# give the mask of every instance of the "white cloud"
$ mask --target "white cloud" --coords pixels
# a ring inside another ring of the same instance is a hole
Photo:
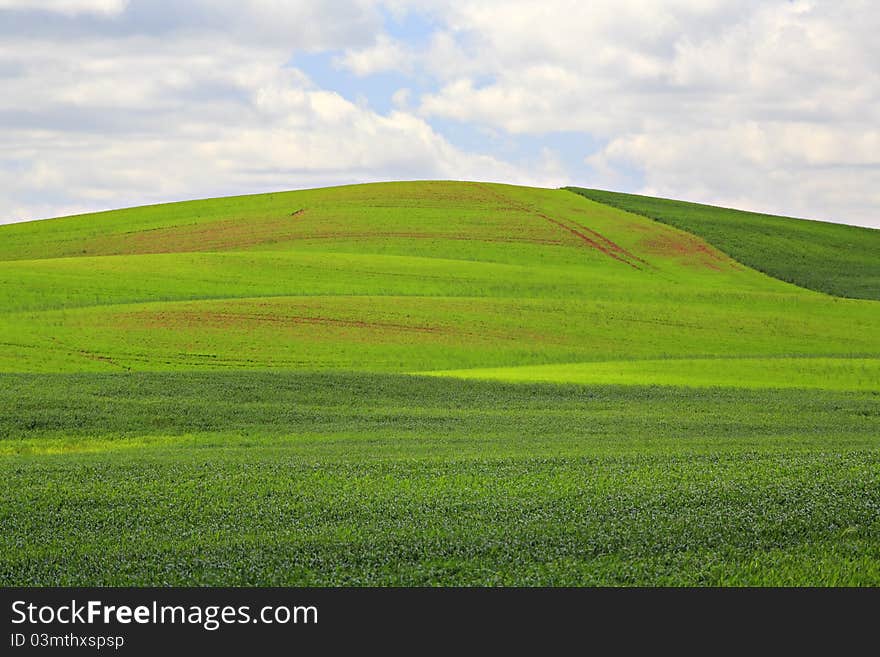
[[[880,151],[880,133],[874,131],[852,134],[841,128],[808,124],[781,124],[737,123],[729,126],[691,131],[633,135],[613,140],[599,153],[589,158],[589,163],[595,167],[600,183],[614,183],[617,169],[637,164],[644,171],[645,183],[642,191],[651,195],[688,198],[692,200],[777,213],[783,211],[799,216],[821,218],[860,217],[870,226],[880,204],[880,168],[877,164],[877,155]],[[694,174],[695,162],[699,167],[698,175]]]
[[[124,10],[129,0],[0,0],[0,10],[6,9],[36,11],[48,11],[71,15],[82,13],[89,13],[109,15],[118,14]]]
[[[421,97],[421,115],[484,125],[517,134],[540,135],[559,130],[587,132],[608,142],[606,149],[588,159],[596,174],[584,184],[622,184],[628,171],[638,170],[646,183],[639,191],[665,190],[667,194],[711,202],[734,198],[744,206],[880,226],[876,187],[880,158],[876,126],[880,124],[880,39],[880,8],[860,0],[782,2],[681,0],[648,3],[631,0],[583,3],[560,0],[537,3],[521,1],[464,1],[432,3],[445,24],[443,40],[423,48],[424,68],[434,70],[444,86]]]
[[[336,60],[338,65],[351,71],[360,76],[364,76],[389,71],[402,71],[408,73],[412,72],[413,56],[407,52],[407,48],[400,43],[381,33],[375,43],[365,49],[349,50],[341,57]]]
[[[476,178],[554,186],[574,182],[880,226],[880,69],[880,9],[865,0],[666,0],[648,3],[640,0],[503,0],[339,0],[335,2],[264,0],[0,0],[0,221],[164,200],[393,178]],[[391,89],[388,114],[376,113],[364,99],[353,102],[285,63],[300,53],[330,53],[339,67],[369,85],[372,75],[395,71],[412,79]],[[542,136],[562,131],[588,134],[580,143],[602,143],[598,152],[572,153],[539,148]],[[382,5],[400,22],[416,11],[435,28],[413,40],[402,27],[392,35],[383,29]],[[519,140],[531,144],[528,156],[509,151],[516,165],[478,151]],[[455,146],[433,127],[450,118],[466,126]],[[586,161],[591,168],[573,172],[572,159]],[[495,134],[498,140],[475,138],[467,145],[466,135]]]
[[[240,10],[234,35],[202,24],[188,27],[179,35],[166,29],[130,31],[122,21],[118,32],[77,34],[64,39],[53,33],[0,38],[0,74],[7,70],[0,99],[0,169],[5,184],[0,189],[0,222],[160,201],[376,180],[424,178],[452,178],[553,183],[556,175],[538,170],[526,172],[500,160],[452,146],[423,119],[401,107],[385,116],[321,87],[300,70],[284,65],[296,49],[344,47],[352,42],[352,27],[370,23],[372,9],[364,3],[350,2],[349,22],[317,3],[250,2],[251,12]],[[291,29],[289,41],[257,38],[261,29],[241,26],[258,25],[277,9],[276,22],[282,24],[303,16],[320,16],[320,22]],[[232,3],[217,3],[218,11],[231,11]]]

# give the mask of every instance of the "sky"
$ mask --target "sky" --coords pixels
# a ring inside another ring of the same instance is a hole
[[[880,6],[871,0],[541,0],[329,0],[0,0],[0,223],[167,201],[387,180],[426,179],[484,180],[548,187],[577,185],[691,200],[758,211],[880,227]]]

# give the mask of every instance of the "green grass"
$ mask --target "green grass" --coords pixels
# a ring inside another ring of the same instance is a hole
[[[617,360],[722,356],[771,357],[781,355],[877,358],[876,319],[878,307],[809,297],[798,303],[784,297],[748,295],[717,296],[714,301],[693,298],[597,301],[588,300],[468,297],[358,296],[283,297],[123,305],[0,316],[0,330],[8,343],[0,353],[0,371],[43,371],[205,369],[333,369],[377,371],[415,371]],[[736,360],[719,360],[716,366],[737,365]]]
[[[842,297],[880,300],[880,230],[761,214],[680,201],[599,190],[572,187],[568,189],[594,201],[657,220],[697,235],[743,264],[785,281],[810,289]]]
[[[5,531],[0,534],[0,584],[194,584],[253,585],[482,584],[563,585],[880,584],[880,451],[880,397],[871,393],[512,384],[369,374],[161,373],[151,374],[7,375],[0,378],[0,429],[4,482],[0,496]]]
[[[0,585],[636,584],[759,585],[880,584],[880,302],[840,298],[805,289],[743,265],[694,234],[569,192],[474,183],[424,182],[351,186],[134,208],[0,228]],[[846,264],[853,257],[855,277],[872,288],[871,267],[830,242],[802,246],[787,244],[837,285],[847,281]]]
[[[830,390],[853,390],[876,391],[880,380],[880,360],[855,358],[723,358],[644,360],[597,362],[494,368],[481,368],[426,372],[431,375],[512,382],[543,382],[600,385],[659,385],[701,387],[788,388],[812,388]]]

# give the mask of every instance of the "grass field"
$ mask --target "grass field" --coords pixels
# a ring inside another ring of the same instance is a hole
[[[876,393],[525,385],[374,374],[144,373],[136,374],[3,375],[1,432],[5,471],[2,505],[6,530],[0,536],[0,582],[24,584],[208,584],[351,585],[380,584],[876,584],[880,579],[880,409]]]
[[[0,227],[0,584],[342,584],[721,584],[880,584],[880,302],[820,293],[761,273],[727,246],[568,191],[469,183],[427,182],[366,185],[170,204]],[[874,297],[870,259],[828,245],[802,253],[819,270],[837,271],[846,296]],[[854,257],[868,263],[853,277],[845,273]]]

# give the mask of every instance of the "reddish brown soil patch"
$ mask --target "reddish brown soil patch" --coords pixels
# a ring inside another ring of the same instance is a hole
[[[343,226],[335,226],[323,216],[315,222],[303,222],[303,215],[309,211],[301,209],[283,217],[256,219],[234,219],[182,226],[167,227],[108,236],[96,239],[86,246],[85,252],[89,254],[137,254],[190,252],[241,249],[267,244],[284,243],[302,240],[347,240],[364,241],[378,239],[394,239],[443,240],[559,246],[565,245],[566,241],[548,234],[529,234],[525,226],[510,236],[500,230],[493,234],[471,234],[459,232],[424,231],[350,230]]]
[[[242,248],[285,240],[295,236],[295,229],[299,226],[300,218],[307,210],[301,209],[288,216],[271,218],[245,219],[232,219],[180,226],[174,226],[108,236],[96,239],[86,245],[85,251],[90,254],[127,254],[170,253]]]
[[[111,320],[113,328],[165,332],[178,335],[177,339],[191,351],[197,348],[190,340],[213,342],[214,338],[205,336],[223,332],[251,334],[259,342],[292,340],[312,342],[399,343],[496,344],[503,342],[534,344],[539,342],[551,344],[567,342],[563,335],[547,335],[523,326],[494,326],[478,318],[457,323],[446,323],[409,316],[425,304],[410,304],[404,299],[396,305],[398,316],[370,316],[370,304],[359,298],[350,307],[336,308],[336,303],[281,304],[265,301],[251,301],[228,310],[217,306],[202,308],[191,306],[165,309],[147,310],[114,314]],[[493,313],[516,313],[516,308],[490,310],[475,300],[472,307]],[[450,309],[465,310],[471,306],[467,303],[454,303]],[[445,317],[444,305],[438,301],[437,317]]]
[[[305,240],[332,239],[341,240],[349,239],[354,240],[386,239],[391,238],[466,241],[496,243],[523,243],[558,246],[566,243],[560,239],[546,239],[526,237],[478,236],[473,236],[450,233],[401,231],[363,232],[335,231],[337,232],[304,233],[298,234],[290,239]]]
[[[642,241],[646,252],[660,256],[673,258],[685,265],[720,271],[735,264],[729,258],[698,238],[684,233],[674,233],[670,231],[665,231]]]
[[[292,315],[261,313],[181,310],[177,311],[146,312],[130,314],[125,317],[143,327],[166,328],[212,328],[223,329],[240,327],[245,328],[263,327],[280,328],[307,325],[359,329],[392,333],[408,332],[422,334],[439,334],[454,332],[439,326],[416,325],[321,316]]]

